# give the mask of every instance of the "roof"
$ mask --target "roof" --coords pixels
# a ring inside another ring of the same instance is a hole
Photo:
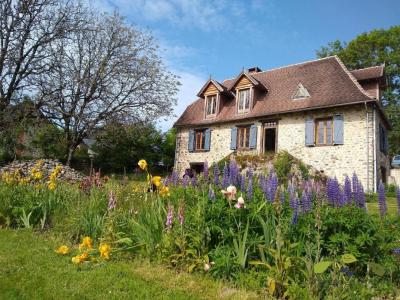
[[[173,126],[187,126],[204,125],[234,121],[298,111],[314,109],[326,107],[339,106],[370,101],[377,102],[366,93],[353,75],[344,65],[336,55],[325,58],[251,74],[252,77],[268,89],[269,92],[257,93],[254,100],[254,105],[249,113],[240,115],[236,114],[236,104],[234,98],[229,99],[225,99],[220,111],[216,117],[212,119],[204,119],[204,99],[200,98],[188,106],[184,112]],[[296,91],[300,82],[308,90],[310,97],[297,100],[293,100],[292,96]],[[236,78],[224,81],[220,84],[230,91],[235,82]]]
[[[359,81],[372,79],[376,79],[380,78],[384,76],[384,65],[379,65],[381,66],[376,66],[360,69],[351,71],[352,75]]]

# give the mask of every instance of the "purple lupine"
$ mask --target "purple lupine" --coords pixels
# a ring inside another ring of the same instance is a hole
[[[205,182],[208,182],[209,180],[209,173],[208,162],[207,159],[204,163],[203,168],[203,175]]]
[[[219,184],[219,179],[220,171],[217,163],[215,163],[214,166],[213,173],[214,179],[214,183],[217,187]]]
[[[307,212],[311,211],[312,207],[311,198],[308,191],[307,192],[307,188],[304,188],[303,192],[302,193],[301,203],[302,207],[302,211],[303,213],[307,213]]]
[[[171,177],[171,181],[174,186],[177,186],[179,183],[179,176],[177,171],[175,170],[173,170]]]
[[[168,206],[167,219],[165,224],[167,229],[170,230],[172,227],[173,221],[173,217],[174,213],[173,206],[171,205]]]
[[[223,189],[226,189],[229,185],[230,178],[229,177],[229,173],[228,166],[225,164],[223,171],[222,186]]]
[[[169,176],[166,176],[164,180],[163,179],[163,184],[164,186],[168,186],[170,184],[171,180]]]
[[[184,175],[182,183],[182,186],[185,188],[188,186],[190,178],[188,175]]]
[[[197,176],[195,172],[194,173],[191,179],[191,183],[193,187],[196,187],[198,182],[197,181]]]
[[[237,177],[239,172],[238,167],[236,161],[232,159],[229,164],[229,180],[231,185],[237,185]]]
[[[267,182],[264,175],[262,174],[260,174],[259,177],[259,186],[262,191],[263,192],[266,199],[268,199],[267,195],[268,193],[268,189]]]
[[[357,195],[358,194],[359,180],[357,175],[354,171],[352,178],[352,189],[353,195]]]
[[[347,176],[345,177],[344,186],[344,201],[346,205],[351,205],[352,201],[352,185],[349,177]]]
[[[253,199],[253,176],[252,176],[248,178],[247,193],[247,197],[249,201],[252,201]],[[245,181],[245,179],[242,180]]]
[[[364,190],[361,182],[358,182],[357,194],[356,194],[355,198],[356,204],[357,206],[366,210],[366,202]]]
[[[246,186],[246,180],[245,176],[239,173],[237,179],[238,177],[238,182],[240,186],[240,190],[243,192],[245,192]]]
[[[327,194],[328,200],[330,204],[331,205],[335,207],[339,206],[339,201],[341,194],[341,192],[338,181],[337,182],[336,176],[334,179],[330,179],[329,177],[327,184]]]
[[[337,199],[337,207],[342,207],[347,204],[346,200],[347,202],[346,196],[343,190],[339,187],[339,191]]]
[[[398,212],[399,217],[400,215],[400,187],[399,185],[396,189],[397,200]]]
[[[400,248],[397,248],[393,249],[393,254],[396,255],[400,255]]]
[[[285,197],[286,199],[285,195],[284,190],[283,188],[280,193],[280,201],[282,205],[285,201]]]
[[[183,202],[181,202],[178,210],[178,218],[180,225],[183,225],[185,218],[184,213],[185,215],[185,206]]]
[[[274,171],[272,169],[271,171],[268,178],[267,185],[267,199],[271,202],[273,202],[275,198],[276,193],[278,186],[278,179]]]
[[[380,182],[378,188],[378,201],[380,213],[381,217],[384,217],[386,215],[387,211],[386,198],[385,194],[385,190],[384,186],[382,182]]]
[[[110,190],[109,194],[108,205],[108,211],[115,209],[116,205],[116,198],[114,193],[113,190]]]
[[[289,201],[289,206],[293,209],[295,209],[297,206],[297,197],[294,185],[290,183],[288,187]]]
[[[297,195],[295,195],[295,196],[291,201],[291,206],[293,210],[292,214],[292,218],[291,223],[293,225],[297,224],[298,218],[298,202]]]
[[[216,196],[213,188],[210,186],[209,188],[208,197],[210,200],[214,202],[216,200]]]

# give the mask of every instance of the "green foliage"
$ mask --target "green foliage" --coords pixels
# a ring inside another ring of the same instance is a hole
[[[64,138],[64,133],[58,128],[52,124],[43,124],[42,126],[38,126],[35,130],[35,134],[32,140],[32,145],[38,149],[43,154],[43,158],[49,158],[54,159],[65,160],[66,158],[67,149],[66,142]]]
[[[274,168],[277,174],[278,178],[283,179],[281,180],[286,180],[289,173],[291,169],[293,161],[293,157],[286,151],[281,151],[276,155],[274,163]]]
[[[383,103],[385,111],[389,118],[393,126],[393,130],[388,133],[390,154],[396,154],[400,153],[400,82],[400,56],[397,54],[400,53],[400,26],[394,26],[387,29],[378,29],[363,33],[359,35],[354,39],[347,43],[336,41],[329,43],[327,47],[322,47],[317,53],[317,57],[325,57],[331,55],[338,55],[345,65],[351,69],[356,69],[385,64],[385,71],[388,83],[388,87],[383,94]]]

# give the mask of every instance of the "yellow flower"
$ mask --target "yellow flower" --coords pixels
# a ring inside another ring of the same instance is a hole
[[[163,196],[167,196],[171,195],[169,193],[169,187],[165,186],[164,185],[160,191],[160,195]]]
[[[152,179],[152,183],[157,187],[159,187],[161,184],[161,177],[159,176],[154,176]]]
[[[70,250],[68,246],[64,245],[62,246],[61,246],[55,251],[56,253],[64,255],[69,253]]]
[[[35,173],[34,171],[33,176],[35,180],[39,180],[42,179],[42,175],[43,176],[41,172],[39,171],[36,172]]]
[[[87,236],[83,238],[82,242],[79,246],[80,251],[81,250],[85,248],[92,249],[92,239],[89,237]]]
[[[71,259],[74,264],[79,264],[83,262],[88,260],[89,259],[89,255],[88,252],[85,252],[80,255],[78,255],[74,257],[71,258],[73,259]]]
[[[50,181],[48,184],[48,189],[51,190],[55,190],[56,187],[56,183],[54,181]]]
[[[106,244],[100,244],[100,245],[99,249],[101,258],[108,260],[110,257],[111,248],[110,245]]]
[[[148,166],[146,160],[142,159],[143,160],[139,160],[138,164],[139,166],[142,170],[146,170]]]

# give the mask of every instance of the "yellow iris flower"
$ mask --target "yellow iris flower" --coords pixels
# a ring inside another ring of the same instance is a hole
[[[56,187],[56,183],[54,181],[50,181],[48,184],[48,189],[51,190],[55,190]]]
[[[110,257],[111,248],[110,245],[106,244],[100,244],[99,250],[101,258],[108,260]]]
[[[142,170],[146,170],[148,166],[147,162],[145,161],[147,160],[141,159],[143,160],[139,160],[138,164],[139,166]]]
[[[87,236],[85,237],[84,237],[81,244],[79,244],[79,249],[81,250],[85,248],[90,249],[92,249],[93,245],[93,242],[91,238]]]
[[[161,184],[161,177],[159,176],[154,176],[152,179],[152,183],[157,187],[159,187]]]
[[[79,264],[83,262],[88,260],[89,258],[89,253],[87,252],[85,252],[80,255],[78,255],[74,257],[71,258],[73,259],[71,259],[74,264]]]
[[[164,196],[168,196],[170,195],[169,192],[169,187],[165,186],[164,185],[160,191],[160,195],[164,197]]]
[[[69,247],[65,245],[61,246],[55,251],[55,252],[59,254],[64,255],[68,254],[70,251]]]

